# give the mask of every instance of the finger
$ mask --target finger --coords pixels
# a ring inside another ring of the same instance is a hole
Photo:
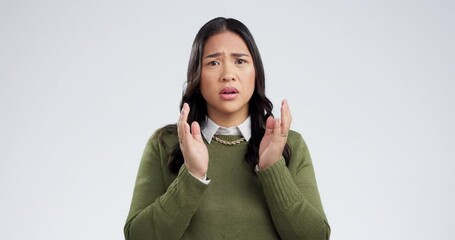
[[[184,134],[182,138],[181,137],[181,142],[180,142],[183,147],[187,148],[191,148],[192,141],[192,137],[190,132],[190,128],[189,124],[185,122],[185,123],[181,124],[184,126],[183,132],[184,130]]]
[[[180,140],[182,136],[181,136],[183,131],[182,128],[182,122],[183,116],[184,112],[183,114],[184,109],[182,107],[177,124],[177,129],[178,137]]]
[[[282,134],[287,135],[289,131],[292,120],[292,118],[287,100],[288,99],[284,99],[282,102],[281,109],[281,127]]]
[[[274,126],[273,133],[274,137],[278,139],[282,137],[281,134],[282,136],[281,127],[281,120],[280,118],[276,118],[274,122]]]
[[[189,111],[189,107],[187,103],[184,103],[179,119],[178,126],[178,133],[179,141],[181,141],[186,137],[187,129],[186,131],[187,120]]]
[[[193,137],[191,135],[190,125],[187,123],[182,124],[184,125],[184,133],[182,137],[182,143],[187,146],[189,146],[189,144],[193,141],[191,141]]]
[[[274,118],[271,116],[269,116],[266,121],[266,129],[264,135],[268,135],[272,133],[273,133],[274,127]]]

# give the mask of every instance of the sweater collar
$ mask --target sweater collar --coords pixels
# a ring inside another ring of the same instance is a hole
[[[241,124],[235,127],[224,127],[220,126],[208,117],[206,118],[206,122],[202,129],[202,134],[207,142],[210,144],[210,143],[212,139],[215,134],[222,135],[240,135],[244,137],[247,142],[251,137],[251,125],[250,116],[248,116]]]

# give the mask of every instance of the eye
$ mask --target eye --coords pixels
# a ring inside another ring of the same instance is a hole
[[[245,64],[246,62],[246,60],[242,59],[238,59],[234,62],[237,64]]]
[[[209,66],[215,66],[220,65],[220,63],[216,61],[212,61],[207,64]]]

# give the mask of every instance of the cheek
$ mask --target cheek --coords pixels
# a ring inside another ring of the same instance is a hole
[[[201,75],[200,81],[200,85],[204,85],[206,89],[207,87],[208,86],[212,84],[209,84],[215,82],[216,78],[216,73],[212,71],[206,71],[202,70]]]
[[[219,79],[221,75],[221,71],[219,70],[212,69],[204,70],[204,67],[201,72],[200,87],[200,89],[204,88],[206,90],[216,88],[219,81]]]
[[[250,88],[250,91],[253,92],[255,87],[255,72],[254,68],[250,71],[249,71],[247,76],[248,82],[247,80],[248,84],[248,88]]]
[[[201,94],[206,101],[209,96],[209,95],[207,94],[211,92],[210,87],[211,89],[212,84],[210,84],[211,80],[209,76],[207,76],[207,74],[202,73],[199,85],[199,89]]]

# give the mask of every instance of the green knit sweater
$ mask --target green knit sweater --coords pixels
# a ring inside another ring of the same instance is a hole
[[[288,141],[291,151],[291,160],[287,168],[283,158],[266,170],[257,172],[257,176],[253,175],[244,158],[247,148],[246,142],[231,146],[223,145],[215,141],[207,145],[209,153],[209,163],[207,175],[212,181],[207,185],[192,176],[183,165],[177,175],[169,173],[167,166],[169,152],[178,142],[175,128],[157,130],[149,140],[144,150],[137,177],[130,210],[124,230],[125,238],[129,240],[168,239],[304,239],[312,240],[329,239],[330,229],[321,204],[311,159],[305,142],[297,132],[289,131]],[[231,140],[239,136],[218,136],[227,140]]]

